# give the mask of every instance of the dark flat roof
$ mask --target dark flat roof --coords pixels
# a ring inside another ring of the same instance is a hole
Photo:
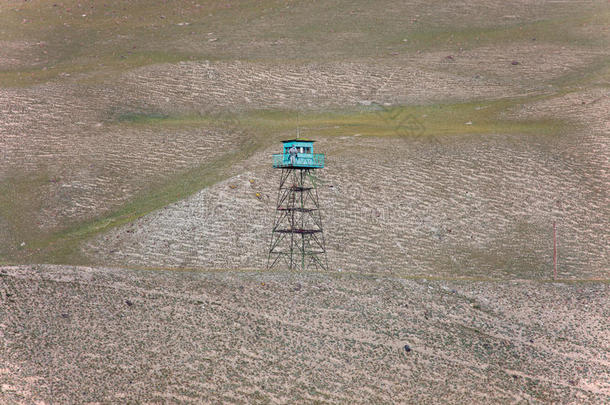
[[[288,139],[290,140],[285,140],[281,141],[284,143],[289,142],[295,142],[293,141],[302,142],[315,142],[315,140],[303,139]]]

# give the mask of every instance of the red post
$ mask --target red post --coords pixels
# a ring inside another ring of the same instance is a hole
[[[557,247],[556,228],[556,221],[553,221],[553,233],[554,251],[553,255],[554,269],[554,279],[557,279]]]

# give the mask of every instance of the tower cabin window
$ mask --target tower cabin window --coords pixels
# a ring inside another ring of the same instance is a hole
[[[310,146],[298,146],[294,145],[296,147],[297,151],[297,153],[302,154],[311,154],[313,148]],[[285,154],[289,154],[289,151],[290,149],[293,145],[290,146],[285,146],[284,148],[284,152]]]

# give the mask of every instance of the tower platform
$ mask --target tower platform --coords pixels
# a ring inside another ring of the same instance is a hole
[[[291,154],[273,154],[273,168],[310,168],[315,169],[320,168],[324,168],[325,158],[325,154],[297,154],[294,160],[291,160]]]
[[[303,168],[318,169],[324,167],[325,159],[325,154],[313,154],[313,140],[295,139],[283,141],[283,153],[275,154],[273,156],[273,168]]]

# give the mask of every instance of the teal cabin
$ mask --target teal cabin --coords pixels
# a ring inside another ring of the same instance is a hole
[[[324,154],[314,154],[313,143],[316,142],[312,140],[296,139],[281,141],[283,142],[283,153],[273,155],[273,168],[311,168],[315,169],[324,167]]]

